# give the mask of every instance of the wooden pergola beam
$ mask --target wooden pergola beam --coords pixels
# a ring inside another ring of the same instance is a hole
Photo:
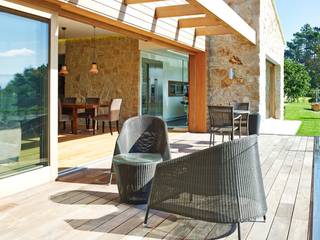
[[[164,0],[124,0],[123,2],[126,4],[137,4],[146,3],[153,2],[166,1]]]
[[[181,5],[175,5],[171,6],[157,7],[155,10],[155,18],[162,18],[177,17],[193,15],[200,15],[205,13],[200,9],[192,5],[188,4],[183,4]]]
[[[238,33],[252,43],[256,45],[256,31],[245,22],[229,5],[222,0],[186,0],[189,4],[200,9],[208,16],[215,17],[223,22],[225,26],[226,26],[233,30],[233,33]]]
[[[189,28],[205,26],[213,26],[220,25],[221,23],[221,21],[217,19],[210,17],[205,16],[207,17],[202,17],[186,18],[182,18],[178,20],[178,28]]]
[[[222,25],[217,25],[219,26],[201,27],[196,28],[195,33],[196,36],[203,36],[220,35],[233,34],[234,32],[233,30]]]

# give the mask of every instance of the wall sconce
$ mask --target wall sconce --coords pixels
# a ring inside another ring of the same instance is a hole
[[[234,68],[230,68],[229,70],[229,74],[227,75],[229,75],[229,79],[232,80],[235,78],[235,72]]]

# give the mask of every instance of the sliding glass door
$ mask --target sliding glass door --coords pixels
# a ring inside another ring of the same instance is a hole
[[[0,31],[1,35],[0,42],[0,178],[2,178],[26,171],[39,168],[48,165],[48,80],[49,36],[49,23],[47,20],[0,8]]]

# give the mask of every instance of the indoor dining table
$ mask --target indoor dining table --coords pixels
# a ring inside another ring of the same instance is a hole
[[[99,104],[95,104],[77,103],[62,103],[62,108],[68,109],[72,109],[73,122],[72,127],[72,132],[73,134],[77,134],[78,128],[78,110],[81,109],[86,109],[84,110],[90,109],[94,109],[93,113],[94,115],[94,116],[91,117],[94,117],[98,109],[99,108]]]

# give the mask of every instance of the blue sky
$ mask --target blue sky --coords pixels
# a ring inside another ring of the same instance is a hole
[[[275,0],[276,2],[283,30],[285,35],[286,41],[290,41],[293,37],[293,33],[298,32],[303,25],[307,23],[314,27],[316,26],[320,27],[320,0]]]
[[[43,64],[47,64],[48,58],[48,25],[42,22],[2,12],[0,12],[0,31],[1,35],[0,40],[0,86],[4,87],[7,81],[5,75],[12,75],[16,73],[21,72],[28,67],[37,67]]]

